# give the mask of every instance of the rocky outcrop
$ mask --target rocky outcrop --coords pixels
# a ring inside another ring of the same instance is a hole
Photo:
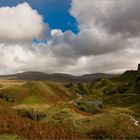
[[[136,78],[136,81],[139,85],[140,83],[140,64],[138,64],[138,66]]]
[[[140,63],[138,66],[136,77],[136,81],[132,89],[132,91],[136,94],[140,94]]]

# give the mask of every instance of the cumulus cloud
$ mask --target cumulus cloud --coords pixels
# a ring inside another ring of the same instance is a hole
[[[94,55],[98,55],[112,52],[120,50],[126,49],[127,43],[128,42],[123,40],[121,35],[113,35],[115,36],[105,33],[107,32],[101,32],[97,30],[93,29],[89,29],[91,30],[83,30],[81,31],[76,35],[70,31],[63,32],[59,30],[53,30],[51,31],[52,37],[50,41],[49,39],[48,45],[49,43],[50,48],[55,56],[59,56],[74,57],[78,57]]]
[[[1,58],[0,65],[0,74],[9,73],[13,73],[21,71],[41,71],[50,73],[57,72],[63,72],[78,75],[88,73],[102,72],[109,73],[120,73],[128,69],[136,68],[139,62],[140,58],[140,41],[139,34],[140,30],[139,26],[140,22],[139,9],[140,4],[139,0],[124,0],[118,1],[114,0],[110,1],[103,0],[97,1],[85,0],[87,1],[76,0],[72,0],[70,12],[76,19],[78,23],[79,30],[80,30],[78,34],[75,34],[71,31],[62,32],[60,29],[53,29],[50,31],[47,23],[44,23],[41,15],[39,15],[37,11],[32,9],[27,3],[20,4],[15,7],[4,7],[0,8],[0,30],[0,54]],[[47,43],[39,43],[32,44],[31,40],[35,38],[39,39],[43,37],[47,38]]]
[[[69,66],[74,65],[77,63],[71,56],[71,58],[63,57],[65,56],[60,57],[54,56],[52,51],[50,50],[49,49],[47,45],[43,43],[34,45],[30,44],[32,43],[27,43],[23,44],[0,44],[0,53],[1,59],[0,64],[1,68],[0,70],[0,74],[4,74],[13,73],[24,71],[41,71],[50,73],[55,72],[64,72]]]
[[[74,44],[75,48],[74,48],[76,52],[80,55],[84,56],[95,55],[99,55],[116,51],[120,50],[125,49],[126,45],[125,47],[126,43],[127,45],[126,41],[123,40],[120,35],[111,35],[104,32],[95,31],[95,29],[92,29],[88,30],[84,30],[79,33],[75,39]]]
[[[0,53],[1,59],[0,64],[1,68],[0,70],[0,74],[4,74],[20,72],[25,71],[39,71],[51,73],[58,72],[63,72],[78,75],[89,73],[103,72],[108,73],[120,73],[126,70],[126,69],[130,69],[133,67],[135,70],[137,66],[137,63],[139,63],[140,57],[139,52],[137,48],[129,49],[123,51],[111,52],[113,53],[99,55],[85,56],[78,57],[54,56],[54,52],[52,50],[48,49],[49,47],[44,44],[33,45],[29,44],[25,44],[7,45],[1,44],[0,47]],[[131,41],[132,42],[135,40]],[[130,60],[131,57],[131,62]]]
[[[81,0],[73,0],[72,6],[71,13],[78,21],[79,23],[79,27],[82,31],[83,28],[89,29],[95,27],[101,27],[113,34],[117,33],[121,33],[125,35],[125,36],[129,36],[138,35],[140,32],[140,8],[140,1],[138,0],[123,0],[119,1],[113,0],[109,1],[105,0],[95,1],[97,0],[92,1],[90,0],[82,1],[81,3]]]
[[[37,11],[32,9],[28,3],[24,3],[20,4],[15,7],[0,7],[0,41],[2,42],[6,42],[25,41],[30,41],[33,39],[40,39],[48,36],[49,32],[49,28],[47,24],[44,24],[43,19],[43,17],[39,15]]]

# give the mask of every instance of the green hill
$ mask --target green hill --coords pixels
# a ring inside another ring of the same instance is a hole
[[[8,83],[3,83],[0,86],[0,139],[140,139],[140,71],[140,64],[137,71],[127,71],[121,75],[117,77],[113,78],[103,78],[97,79],[91,82],[83,82],[63,83],[48,81],[23,81],[19,84],[16,82],[12,81],[12,84]]]
[[[44,103],[51,104],[63,101],[68,101],[76,98],[77,97],[75,92],[74,91],[70,91],[69,89],[64,87],[62,84],[54,82],[46,81],[29,81],[22,85],[13,85],[5,86],[5,87],[0,89],[0,98],[10,103],[17,104],[33,104]]]

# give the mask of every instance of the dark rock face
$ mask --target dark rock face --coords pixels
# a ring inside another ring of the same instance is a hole
[[[137,74],[140,74],[140,64],[138,64],[138,67]]]
[[[138,64],[138,68],[136,78],[136,82],[140,84],[140,64]]]
[[[136,78],[136,82],[134,88],[135,86],[134,90],[134,93],[140,94],[140,65],[139,63],[138,68]]]

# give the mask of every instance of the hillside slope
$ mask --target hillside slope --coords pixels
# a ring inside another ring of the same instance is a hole
[[[140,66],[138,66],[138,71],[127,71],[123,74],[117,77],[113,78],[103,78],[97,79],[91,82],[65,83],[56,82],[48,81],[29,81],[21,81],[21,83],[14,82],[16,80],[11,80],[12,84],[9,84],[10,80],[5,83],[0,82],[0,127],[0,139],[9,138],[22,139],[82,139],[80,138],[87,139],[140,139],[140,71]],[[66,75],[64,76],[70,78],[70,75]],[[89,75],[83,76],[88,77]],[[57,74],[53,74],[56,76]]]
[[[7,101],[12,103],[23,104],[30,104],[41,103],[45,103],[50,104],[59,102],[63,101],[68,101],[76,98],[77,96],[75,92],[69,89],[64,87],[62,84],[54,82],[48,81],[29,81],[22,85],[6,85],[1,88],[0,89],[0,99],[3,99]]]
[[[79,76],[75,76],[67,74],[57,73],[52,74],[48,74],[40,72],[22,72],[24,73],[20,73],[11,75],[6,75],[0,76],[0,78],[14,79],[19,80],[19,79],[22,80],[46,80],[58,82],[90,82],[98,78],[109,78],[118,76],[119,75],[107,74],[100,73],[94,74],[90,74]]]

